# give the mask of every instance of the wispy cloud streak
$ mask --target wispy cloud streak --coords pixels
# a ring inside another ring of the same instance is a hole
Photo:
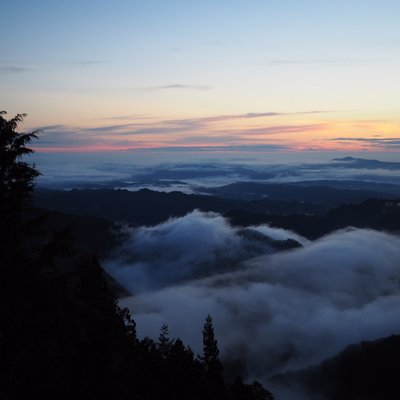
[[[194,85],[180,84],[176,83],[176,84],[163,85],[157,86],[152,86],[139,88],[139,89],[144,90],[198,90],[202,91],[207,90],[211,90],[212,88],[211,86],[203,85]]]
[[[336,66],[347,65],[353,65],[366,64],[373,63],[379,61],[378,59],[344,58],[328,58],[326,59],[274,59],[267,62],[268,66],[280,66],[303,65],[314,65],[318,66],[319,65],[323,66],[325,65],[329,66],[334,65],[332,66],[338,65]]]
[[[16,74],[34,71],[36,71],[35,69],[24,67],[22,66],[11,65],[7,66],[0,66],[0,73],[7,73]]]
[[[97,126],[79,127],[64,125],[51,125],[39,128],[44,131],[43,140],[39,143],[39,147],[58,147],[68,146],[72,148],[82,146],[106,146],[136,148],[174,147],[178,146],[187,147],[198,145],[204,148],[211,147],[248,146],[263,145],[289,148],[300,150],[333,147],[329,142],[335,142],[344,148],[346,143],[363,143],[370,146],[385,148],[399,146],[399,139],[378,137],[364,138],[349,138],[337,137],[330,139],[325,138],[327,132],[339,132],[351,127],[357,131],[361,128],[354,128],[350,122],[342,126],[327,120],[312,118],[312,116],[332,112],[321,110],[282,112],[271,111],[224,115],[225,114],[190,118],[168,119],[158,119],[152,116],[130,114],[105,118],[97,122],[102,124]],[[304,118],[290,118],[293,116],[304,116]]]
[[[374,146],[383,148],[388,149],[393,149],[400,148],[400,138],[376,137],[369,138],[357,137],[352,138],[342,137],[338,137],[327,140],[342,143],[350,142],[351,143],[360,143],[367,146]]]

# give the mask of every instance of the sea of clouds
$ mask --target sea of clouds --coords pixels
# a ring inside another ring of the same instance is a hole
[[[263,381],[274,374],[307,367],[334,355],[349,344],[381,337],[400,332],[400,319],[398,315],[400,303],[400,236],[371,230],[350,228],[332,233],[313,242],[308,241],[295,233],[266,226],[251,227],[250,232],[256,231],[274,240],[295,239],[302,247],[280,252],[267,241],[254,240],[240,229],[233,227],[218,214],[195,211],[184,217],[170,220],[157,226],[134,229],[126,228],[126,241],[105,264],[106,269],[134,295],[120,300],[121,305],[130,308],[137,323],[138,335],[156,338],[162,324],[167,322],[172,336],[181,338],[197,352],[201,353],[201,330],[207,313],[212,315],[222,357],[229,373]]]
[[[261,181],[271,183],[276,183],[321,180],[354,180],[398,184],[400,177],[400,164],[395,153],[352,153],[356,157],[378,157],[383,162],[361,158],[348,161],[340,161],[340,157],[347,155],[335,152],[316,152],[262,153],[252,152],[240,155],[236,152],[216,152],[156,151],[143,150],[134,152],[78,153],[36,153],[28,158],[35,163],[42,174],[38,179],[38,187],[65,189],[84,187],[123,187],[134,191],[144,187],[162,191],[179,190],[188,193],[197,193],[199,188],[221,186],[237,181]]]

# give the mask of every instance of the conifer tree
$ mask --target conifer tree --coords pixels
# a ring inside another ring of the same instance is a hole
[[[3,116],[7,113],[1,110],[0,115],[0,203],[1,211],[4,212],[4,207],[8,207],[10,211],[14,211],[13,215],[21,209],[30,197],[34,186],[34,180],[39,174],[35,167],[22,160],[24,156],[33,153],[32,149],[26,147],[33,139],[37,138],[38,130],[27,133],[21,133],[16,131],[18,124],[22,122],[26,114],[19,114],[7,121]]]
[[[29,164],[23,160],[24,156],[31,154],[34,151],[26,146],[37,137],[38,131],[34,131],[27,133],[21,133],[17,131],[18,126],[23,120],[26,114],[19,114],[7,121],[3,116],[7,113],[0,110],[0,218],[1,222],[0,227],[0,259],[4,261],[7,255],[11,255],[21,231],[21,222],[22,212],[29,201],[34,187],[34,180],[39,174],[34,165]]]
[[[219,359],[219,354],[218,343],[216,339],[215,340],[214,329],[212,319],[210,315],[208,315],[205,323],[203,329],[203,355],[201,358],[206,369],[207,370],[217,370],[222,371],[222,365]]]
[[[160,329],[160,332],[158,340],[158,348],[160,351],[161,355],[163,358],[167,358],[169,354],[171,345],[173,341],[169,339],[169,331],[168,327],[169,326],[164,323]]]
[[[206,379],[209,392],[208,397],[212,399],[219,399],[224,397],[225,384],[222,373],[222,364],[219,358],[219,352],[217,340],[215,339],[213,323],[210,315],[208,315],[203,328],[203,356],[200,358],[204,366],[206,374]]]

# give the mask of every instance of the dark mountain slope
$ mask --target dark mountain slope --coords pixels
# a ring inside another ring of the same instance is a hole
[[[328,209],[346,203],[350,204],[357,203],[369,198],[394,198],[399,197],[397,193],[382,191],[363,189],[356,189],[332,187],[328,184],[323,185],[313,184],[272,184],[248,182],[239,182],[216,188],[205,188],[203,191],[212,195],[224,198],[228,198],[246,200],[255,200],[266,196],[269,200],[280,201],[293,201],[311,203],[318,205],[324,209]]]
[[[48,209],[70,214],[100,218],[103,222],[87,219],[81,224],[88,225],[82,228],[84,240],[101,241],[96,246],[104,243],[109,233],[104,233],[105,220],[114,222],[123,221],[135,226],[159,224],[171,217],[182,216],[196,209],[221,213],[227,217],[233,225],[242,226],[258,225],[263,223],[267,223],[273,226],[293,230],[302,235],[312,239],[319,237],[332,231],[350,226],[381,230],[400,231],[400,199],[368,199],[359,204],[340,205],[324,214],[308,212],[319,208],[309,203],[263,200],[248,201],[218,198],[211,196],[187,195],[179,192],[165,193],[144,189],[137,192],[131,192],[124,190],[84,190],[62,191],[40,191],[36,194],[35,201],[38,206]],[[103,239],[96,239],[97,231],[102,232]],[[92,224],[104,227],[98,230],[94,227],[90,227]],[[94,234],[92,238],[90,231]]]
[[[304,392],[314,399],[319,395],[330,400],[354,400],[358,399],[369,400],[396,400],[400,398],[400,387],[398,379],[398,373],[400,369],[400,335],[394,335],[389,337],[375,341],[362,343],[350,346],[336,356],[324,362],[317,366],[296,372],[284,374],[274,377],[272,381],[289,386],[300,392]]]
[[[106,219],[110,221],[122,221],[137,225],[147,225],[156,224],[166,220],[172,216],[182,216],[195,209],[200,209],[208,211],[221,211],[231,208],[232,201],[208,196],[187,195],[179,192],[165,193],[144,189],[136,192],[132,192],[125,190],[83,190],[61,191],[39,191],[35,197],[36,204],[43,208],[78,215],[88,215]]]
[[[245,227],[255,225],[267,224],[273,227],[276,227],[294,231],[301,235],[310,239],[315,239],[333,230],[331,225],[324,218],[316,216],[298,215],[279,215],[247,212],[242,210],[230,210],[223,215],[225,216],[233,226],[238,226]]]
[[[222,213],[228,210],[237,208],[254,212],[285,214],[317,213],[321,211],[321,207],[312,204],[293,201],[272,201],[268,199],[262,200],[249,201],[226,199],[203,195],[189,195],[178,192],[165,193],[144,189],[134,192],[123,190],[83,190],[61,191],[38,191],[35,195],[35,202],[38,207],[70,214],[85,215],[106,219],[110,221],[123,221],[135,225],[150,225],[162,222],[173,216],[182,216],[195,209]]]
[[[400,199],[395,200],[369,199],[359,204],[353,205],[342,205],[329,211],[325,216],[303,215],[279,215],[259,213],[251,213],[241,210],[231,210],[225,214],[232,225],[239,226],[244,226],[264,224],[268,224],[272,226],[292,230],[310,239],[314,239],[338,229],[342,229],[351,226],[361,228],[366,228],[396,232],[400,231]]]
[[[393,231],[400,230],[400,199],[392,200],[369,199],[358,205],[342,205],[337,208],[331,210],[327,213],[326,217],[333,229],[339,228],[350,225],[362,228],[370,228],[380,230],[386,230]]]
[[[96,254],[101,259],[108,255],[110,251],[120,243],[121,238],[118,233],[118,226],[114,223],[102,218],[87,216],[82,216],[62,213],[57,211],[49,211],[42,209],[34,209],[29,212],[27,218],[32,219],[40,220],[41,228],[41,235],[38,231],[36,235],[38,241],[41,236],[43,241],[51,233],[65,231],[70,237],[73,243],[73,248],[80,252]]]

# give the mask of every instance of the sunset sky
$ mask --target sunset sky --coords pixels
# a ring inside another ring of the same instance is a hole
[[[7,111],[9,118],[17,113],[29,113],[22,129],[43,128],[38,151],[74,152],[164,147],[187,147],[193,150],[214,147],[218,149],[281,151],[318,150],[341,150],[400,151],[400,2],[396,0],[369,1],[365,0],[330,1],[314,0],[199,0],[117,0],[113,1],[91,0],[1,1],[0,48],[0,109]]]

